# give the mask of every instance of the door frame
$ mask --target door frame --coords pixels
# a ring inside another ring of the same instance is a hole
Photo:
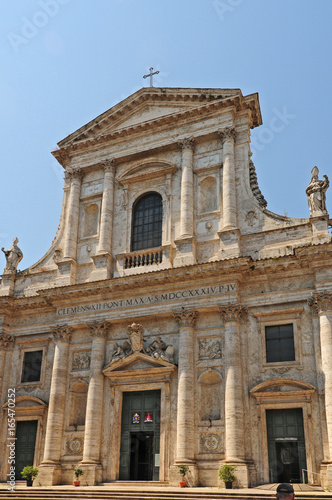
[[[255,401],[252,400],[256,408],[256,415],[258,430],[261,439],[258,444],[258,463],[256,462],[257,473],[261,472],[262,481],[267,484],[270,482],[269,471],[268,442],[267,433],[266,410],[291,409],[302,408],[307,469],[316,472],[316,462],[314,462],[313,450],[314,446],[312,422],[311,416],[312,412],[313,400],[316,395],[316,390],[312,385],[302,381],[293,379],[274,379],[261,383],[250,391],[252,397]],[[269,391],[269,388],[274,386],[293,386],[294,390],[278,391]],[[253,436],[253,440],[258,438]]]
[[[128,382],[120,385],[110,386],[109,397],[111,412],[109,420],[109,426],[106,432],[109,436],[108,441],[109,459],[107,475],[111,481],[119,480],[120,458],[121,435],[122,401],[124,392],[132,392],[154,390],[160,390],[160,452],[159,475],[159,481],[167,481],[169,476],[170,458],[169,447],[171,442],[170,435],[170,399],[169,395],[170,391],[170,383],[168,379],[161,382],[157,382],[136,384]]]

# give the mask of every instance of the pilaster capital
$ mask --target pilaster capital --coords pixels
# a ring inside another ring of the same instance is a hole
[[[53,336],[55,343],[70,343],[72,333],[74,329],[66,324],[64,325],[57,325],[50,330],[50,331]]]
[[[220,138],[223,144],[226,140],[232,139],[234,142],[236,137],[236,132],[234,127],[227,127],[223,129],[218,131]]]
[[[82,169],[80,168],[67,168],[66,173],[66,178],[72,181],[75,180],[79,180],[80,182],[83,178],[84,174]]]
[[[9,350],[13,348],[14,347],[15,339],[11,335],[7,335],[3,333],[0,333],[0,350]]]
[[[108,172],[110,172],[114,174],[116,165],[116,160],[113,158],[109,158],[111,159],[107,159],[101,162],[101,166],[103,167],[105,173]]]
[[[194,327],[196,323],[197,317],[197,311],[196,311],[192,309],[182,309],[184,310],[178,312],[174,312],[173,315],[177,322],[180,328],[183,327]]]
[[[110,330],[110,323],[107,321],[102,321],[100,322],[96,321],[92,321],[94,322],[87,323],[87,325],[90,330],[90,335],[92,339],[95,338],[102,338],[106,339]]]
[[[189,138],[185,138],[179,141],[178,140],[178,144],[182,149],[182,151],[186,150],[190,150],[193,151],[195,144],[195,139],[192,137],[187,137]]]
[[[308,300],[308,304],[311,310],[311,314],[313,315],[317,315],[321,312],[325,312],[330,311],[332,312],[332,292],[315,292],[313,293],[312,293]]]
[[[248,312],[246,307],[239,304],[229,304],[231,305],[220,306],[219,309],[222,319],[224,323],[231,322],[237,322],[241,323],[245,322],[247,318]]]

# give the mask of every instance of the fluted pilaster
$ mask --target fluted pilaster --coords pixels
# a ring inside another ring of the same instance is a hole
[[[177,453],[176,458],[177,462],[185,462],[189,463],[194,461],[195,451],[194,414],[195,401],[194,384],[194,328],[197,316],[197,312],[193,310],[184,310],[182,311],[173,313],[176,320],[179,326],[179,351],[178,374],[177,422]]]
[[[97,253],[111,253],[112,237],[113,215],[114,193],[115,159],[105,160],[103,164],[104,172],[104,184],[102,202],[100,224],[100,238]]]
[[[194,138],[187,138],[179,142],[182,149],[182,168],[181,193],[180,238],[189,237],[193,237],[194,215],[194,184],[193,169],[194,147]]]
[[[332,462],[332,361],[332,292],[316,292],[307,300],[313,314],[318,314],[319,318],[320,332],[320,339],[321,353],[322,369],[324,376],[325,407],[327,427],[329,455]]]
[[[228,462],[243,460],[245,456],[244,443],[244,410],[242,380],[242,367],[240,325],[247,317],[247,309],[239,304],[221,306],[219,309],[224,325],[224,353],[225,385],[225,457]]]
[[[235,162],[234,158],[235,154],[234,150],[235,134],[235,129],[231,127],[227,127],[219,132],[223,147],[223,220],[222,229],[232,229],[237,227],[236,206],[236,193],[235,170]]]
[[[50,330],[55,343],[55,348],[53,366],[50,394],[48,416],[46,432],[43,464],[58,464],[60,460],[66,399],[66,391],[68,371],[68,355],[69,345],[73,329],[67,325],[59,325]]]
[[[88,324],[92,341],[92,346],[90,372],[90,377],[87,400],[84,447],[82,464],[91,464],[100,465],[100,452],[102,425],[104,377],[102,371],[104,364],[106,339],[110,329],[110,324],[106,321],[100,322],[96,321]]]
[[[79,212],[80,200],[81,184],[83,176],[83,173],[81,169],[77,168],[78,169],[71,169],[66,172],[66,177],[71,181],[67,210],[66,223],[65,236],[64,257],[76,260],[77,243],[79,222]]]

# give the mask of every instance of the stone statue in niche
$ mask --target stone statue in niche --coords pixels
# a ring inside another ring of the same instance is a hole
[[[142,326],[133,322],[127,329],[127,333],[130,343],[124,341],[122,345],[115,343],[113,348],[112,357],[110,358],[107,367],[114,363],[125,358],[130,355],[136,352],[141,352],[156,359],[159,359],[174,364],[175,348],[171,345],[167,345],[159,336],[151,343],[147,349],[145,349],[143,343],[144,341],[143,336],[144,330]]]
[[[310,183],[306,189],[306,193],[308,198],[308,203],[310,211],[310,215],[313,217],[327,214],[326,205],[326,192],[329,186],[329,180],[327,176],[323,174],[324,180],[319,180],[318,178],[319,170],[316,165],[311,171],[312,177]]]
[[[23,254],[19,247],[18,248],[17,244],[19,240],[16,236],[13,240],[13,244],[8,250],[4,250],[4,248],[0,249],[4,252],[6,259],[6,265],[4,271],[4,273],[12,273],[16,272],[17,267],[18,263],[22,260],[23,256]]]
[[[90,357],[88,353],[84,352],[85,353],[74,353],[73,359],[72,370],[85,370],[90,368]]]

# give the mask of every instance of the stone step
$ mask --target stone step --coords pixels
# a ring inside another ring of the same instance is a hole
[[[221,491],[208,491],[202,488],[200,491],[188,489],[170,490],[168,488],[164,491],[160,488],[155,490],[151,487],[149,491],[142,489],[138,490],[129,489],[109,490],[97,490],[81,488],[62,488],[43,488],[35,487],[29,488],[20,486],[15,492],[10,492],[5,489],[0,489],[0,500],[4,499],[17,500],[82,500],[272,500],[276,497],[274,492],[258,492],[256,489],[251,492],[241,492],[241,490]],[[332,500],[332,494],[317,491],[309,492],[296,492],[296,500],[308,500],[328,498]]]

